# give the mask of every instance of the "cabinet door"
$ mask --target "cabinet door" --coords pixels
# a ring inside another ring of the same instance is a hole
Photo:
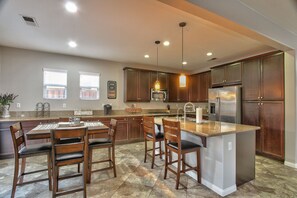
[[[127,69],[126,71],[125,69],[125,91],[124,89],[125,97],[125,102],[133,101],[137,101],[138,99],[138,71],[136,70]]]
[[[167,78],[168,74],[164,73],[162,73],[158,72],[158,79],[160,83],[160,89],[164,89],[167,90],[168,88],[168,84],[167,80],[168,82]],[[157,79],[157,72],[151,72],[150,76],[151,75],[150,79],[151,77],[151,88],[154,88],[154,84]]]
[[[179,82],[178,85],[178,102],[188,102],[189,100],[189,78],[187,75],[186,80],[186,87],[179,87]]]
[[[198,102],[199,100],[199,95],[200,89],[199,91],[200,83],[200,75],[198,74],[196,74],[189,77],[189,79],[190,83],[189,81],[189,100],[192,102]]]
[[[208,90],[211,86],[211,77],[210,72],[207,72],[200,74],[199,89],[199,100],[197,101],[202,102],[207,102],[208,100]]]
[[[127,140],[128,140],[128,122],[127,118],[122,119],[124,120],[119,120],[118,123],[116,137],[116,141]]]
[[[150,72],[146,71],[139,71],[138,91],[138,101],[147,102],[151,101],[150,100]],[[129,89],[131,89],[130,86]]]
[[[245,124],[249,125],[260,126],[260,107],[260,103],[256,102],[243,102],[242,105],[242,123]],[[261,130],[257,130],[256,133],[256,150],[257,152],[261,152],[262,150],[262,146]]]
[[[284,60],[283,53],[277,53],[279,54],[270,55],[272,56],[263,57],[262,62],[262,95],[261,93],[262,100],[283,100],[284,96],[284,91],[283,93],[284,85]]]
[[[178,79],[178,75],[174,74],[169,74],[169,87],[168,91],[169,96],[168,101],[171,102],[177,102],[178,96],[178,88],[179,84]]]
[[[141,139],[139,138],[143,137],[141,126],[142,126],[141,123],[141,118],[129,118],[129,123],[128,138],[129,140],[134,139]]]
[[[284,159],[284,105],[283,101],[275,101],[270,102],[262,102],[261,109],[261,128],[263,132],[262,143],[262,152],[278,158],[280,159]]]
[[[260,90],[261,76],[260,65],[260,61],[259,59],[256,59],[252,60],[243,62],[243,67],[242,86],[242,99],[245,100],[258,100],[260,96]]]
[[[211,73],[212,87],[219,86],[223,85],[225,80],[225,67],[223,66],[224,67],[219,67],[211,69]]]
[[[237,63],[236,63],[229,65],[225,66],[225,84],[231,85],[236,84],[241,84],[242,78],[241,70],[242,66],[241,62]]]

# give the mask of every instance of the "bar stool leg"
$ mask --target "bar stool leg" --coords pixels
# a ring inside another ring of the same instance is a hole
[[[185,154],[182,154],[182,172],[185,172]]]
[[[80,170],[80,163],[78,163],[78,169],[77,171],[79,174]]]
[[[84,188],[83,193],[83,197],[85,198],[87,197],[86,190],[86,186],[88,174],[87,173],[88,167],[86,165],[88,164],[86,163],[87,157],[84,158],[83,167],[83,186]]]
[[[49,185],[49,189],[51,192],[52,188],[52,178],[51,163],[51,155],[49,154],[47,154],[48,169],[48,173]]]
[[[19,159],[17,158],[15,158],[15,162],[14,175],[12,189],[11,197],[14,197],[15,196],[16,186],[18,181],[19,165]]]
[[[109,167],[113,166],[112,165],[111,158],[111,147],[108,147],[108,151],[109,161]]]
[[[162,159],[161,144],[161,141],[159,141],[159,149],[160,159]]]
[[[154,168],[155,154],[155,141],[153,141],[153,145],[152,156],[152,163],[151,168],[153,169]]]
[[[166,143],[165,146],[165,166],[164,179],[166,179],[167,175],[168,159],[168,152],[166,147]]]
[[[181,155],[182,154],[178,153],[178,159],[177,164],[178,162],[177,167],[177,172],[176,187],[174,188],[178,189],[179,185],[180,177],[180,170],[181,166],[180,168],[181,159]]]
[[[58,178],[57,180],[58,170],[57,172],[58,167],[54,166],[53,169],[53,186],[52,197],[55,198],[56,197],[56,193],[58,189]]]
[[[144,141],[145,141],[145,152],[144,163],[146,163],[147,155],[147,142],[146,137]]]
[[[112,159],[113,165],[114,177],[117,177],[116,173],[116,169],[115,158],[115,147],[113,144],[112,151]]]
[[[21,160],[21,164],[20,177],[20,184],[24,183],[23,182],[24,176],[23,174],[25,173],[26,162],[26,158],[22,158]]]
[[[200,159],[200,149],[196,151],[197,163],[196,172],[197,170],[197,179],[198,183],[201,183],[201,174]]]

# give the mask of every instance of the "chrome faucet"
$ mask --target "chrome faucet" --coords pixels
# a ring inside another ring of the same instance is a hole
[[[184,121],[186,121],[186,113],[189,112],[195,112],[195,105],[193,103],[189,102],[187,102],[184,106]]]
[[[179,111],[183,109],[182,108],[178,108],[177,111],[177,118],[176,116],[177,120],[179,120]]]

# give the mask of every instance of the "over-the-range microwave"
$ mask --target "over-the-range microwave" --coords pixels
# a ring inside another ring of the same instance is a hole
[[[167,90],[163,89],[159,90],[156,90],[152,88],[151,91],[151,101],[166,101],[167,97]]]

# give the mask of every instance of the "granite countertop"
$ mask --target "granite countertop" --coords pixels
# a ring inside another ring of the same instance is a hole
[[[208,137],[232,134],[244,132],[253,131],[260,129],[260,127],[256,126],[237,124],[222,122],[205,120],[204,122],[200,124],[196,124],[196,122],[188,121],[181,120],[180,123],[181,130],[192,133],[199,136]],[[158,124],[162,125],[162,118],[163,118],[176,121],[177,120],[176,118],[168,117],[158,117],[156,118],[155,119],[155,123]]]

